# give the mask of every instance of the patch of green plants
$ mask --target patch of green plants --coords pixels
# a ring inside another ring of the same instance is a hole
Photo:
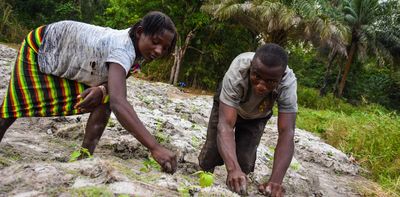
[[[300,170],[301,165],[300,164],[300,163],[296,161],[292,161],[290,164],[290,168],[294,171],[296,171]]]
[[[115,121],[110,118],[108,121],[107,126],[112,128],[116,126],[117,123]]]
[[[199,147],[201,143],[202,143],[200,139],[195,136],[192,136],[191,139],[191,144],[195,147]]]
[[[80,149],[73,151],[70,156],[69,161],[69,162],[73,162],[78,160],[80,158],[91,158],[93,157],[88,150],[89,149],[84,148],[80,148]]]
[[[114,197],[114,194],[109,190],[105,187],[96,186],[93,186],[89,187],[85,187],[74,189],[71,191],[71,195],[73,196],[82,197]]]
[[[203,171],[199,171],[195,173],[194,174],[194,175],[198,175],[198,180],[200,187],[208,187],[213,185],[214,181],[214,177],[213,173]]]
[[[146,159],[142,162],[143,166],[140,170],[142,172],[147,172],[145,173],[152,171],[154,169],[158,171],[161,171],[161,166],[151,157],[150,157]]]
[[[6,159],[10,161],[10,162],[17,161],[21,160],[22,158],[21,154],[15,150],[8,146],[7,146],[2,150],[0,150],[0,153],[4,154],[4,158],[8,158]]]
[[[194,196],[191,194],[199,191],[200,191],[201,187],[197,185],[192,185],[188,186],[181,184],[181,186],[177,188],[178,191],[181,197],[187,197]]]
[[[156,129],[154,135],[155,139],[156,137],[157,142],[161,144],[165,144],[170,143],[171,139],[170,140],[170,136],[165,133],[164,134],[164,129],[166,122],[162,122],[164,121],[158,119],[157,121],[156,119]]]
[[[296,123],[298,127],[316,133],[323,138],[330,144],[349,155],[353,155],[358,163],[370,172],[365,175],[379,182],[382,186],[389,190],[395,191],[400,195],[400,184],[399,180],[400,174],[400,147],[398,143],[400,140],[400,116],[394,112],[390,112],[384,108],[375,104],[358,106],[344,105],[340,104],[336,106],[330,104],[324,105],[323,109],[317,109],[300,106]],[[327,156],[333,156],[331,152]],[[347,106],[344,108],[339,106]]]

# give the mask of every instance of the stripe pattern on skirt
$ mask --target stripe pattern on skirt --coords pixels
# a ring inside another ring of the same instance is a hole
[[[37,62],[37,53],[42,42],[45,29],[45,25],[30,32],[22,43],[11,75],[9,86],[0,109],[0,118],[7,118],[32,117],[61,116],[81,114],[79,110],[72,107],[80,101],[77,97],[80,94],[89,86],[78,82],[43,73],[39,71],[39,66]]]

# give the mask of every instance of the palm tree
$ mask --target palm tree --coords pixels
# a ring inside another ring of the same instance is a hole
[[[351,33],[350,44],[348,52],[348,57],[345,64],[343,73],[338,89],[337,97],[341,97],[342,96],[345,85],[350,68],[354,58],[357,54],[357,50],[361,55],[365,54],[366,49],[368,42],[372,44],[376,40],[374,34],[374,29],[372,25],[374,24],[378,15],[378,7],[379,5],[378,0],[351,0],[346,2],[346,6],[344,7],[345,19],[351,29]]]
[[[234,19],[245,26],[250,30],[261,37],[264,42],[272,42],[284,46],[291,40],[296,42],[300,40],[311,41],[316,41],[327,44],[336,50],[344,54],[346,53],[345,49],[344,40],[346,28],[332,20],[328,17],[324,17],[320,11],[321,4],[317,1],[299,0],[295,1],[287,0],[255,0],[251,1],[233,0],[209,0],[202,6],[202,10],[206,11],[219,20]]]

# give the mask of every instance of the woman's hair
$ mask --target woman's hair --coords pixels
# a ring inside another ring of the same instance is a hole
[[[170,46],[167,51],[168,54],[172,53],[175,47],[177,38],[177,33],[176,28],[173,22],[170,18],[170,17],[165,14],[161,12],[156,11],[152,11],[148,13],[143,17],[143,18],[131,27],[129,31],[129,35],[133,41],[135,41],[135,37],[136,29],[140,26],[144,27],[143,28],[143,33],[146,35],[155,36],[153,35],[161,34],[165,31],[168,31],[174,34],[174,36]]]
[[[255,57],[259,58],[260,61],[265,65],[270,67],[274,67],[278,66],[284,68],[282,69],[286,69],[288,62],[288,56],[285,50],[280,46],[276,44],[272,43],[268,43],[263,45],[256,50]]]

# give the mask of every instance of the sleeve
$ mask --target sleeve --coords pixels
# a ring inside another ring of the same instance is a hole
[[[229,106],[233,107],[237,109],[239,106],[240,101],[243,93],[243,89],[238,82],[240,81],[237,79],[235,79],[233,75],[230,75],[229,70],[225,75],[222,84],[221,93],[219,99],[225,104]]]
[[[297,81],[295,80],[287,86],[283,87],[281,92],[277,100],[278,106],[278,112],[296,112],[298,111],[297,100]]]
[[[129,54],[126,49],[121,48],[117,48],[112,50],[111,50],[109,55],[107,59],[106,58],[106,62],[112,63],[116,63],[120,65],[125,69],[126,73],[126,75],[128,75],[130,68],[134,61],[134,56]]]

